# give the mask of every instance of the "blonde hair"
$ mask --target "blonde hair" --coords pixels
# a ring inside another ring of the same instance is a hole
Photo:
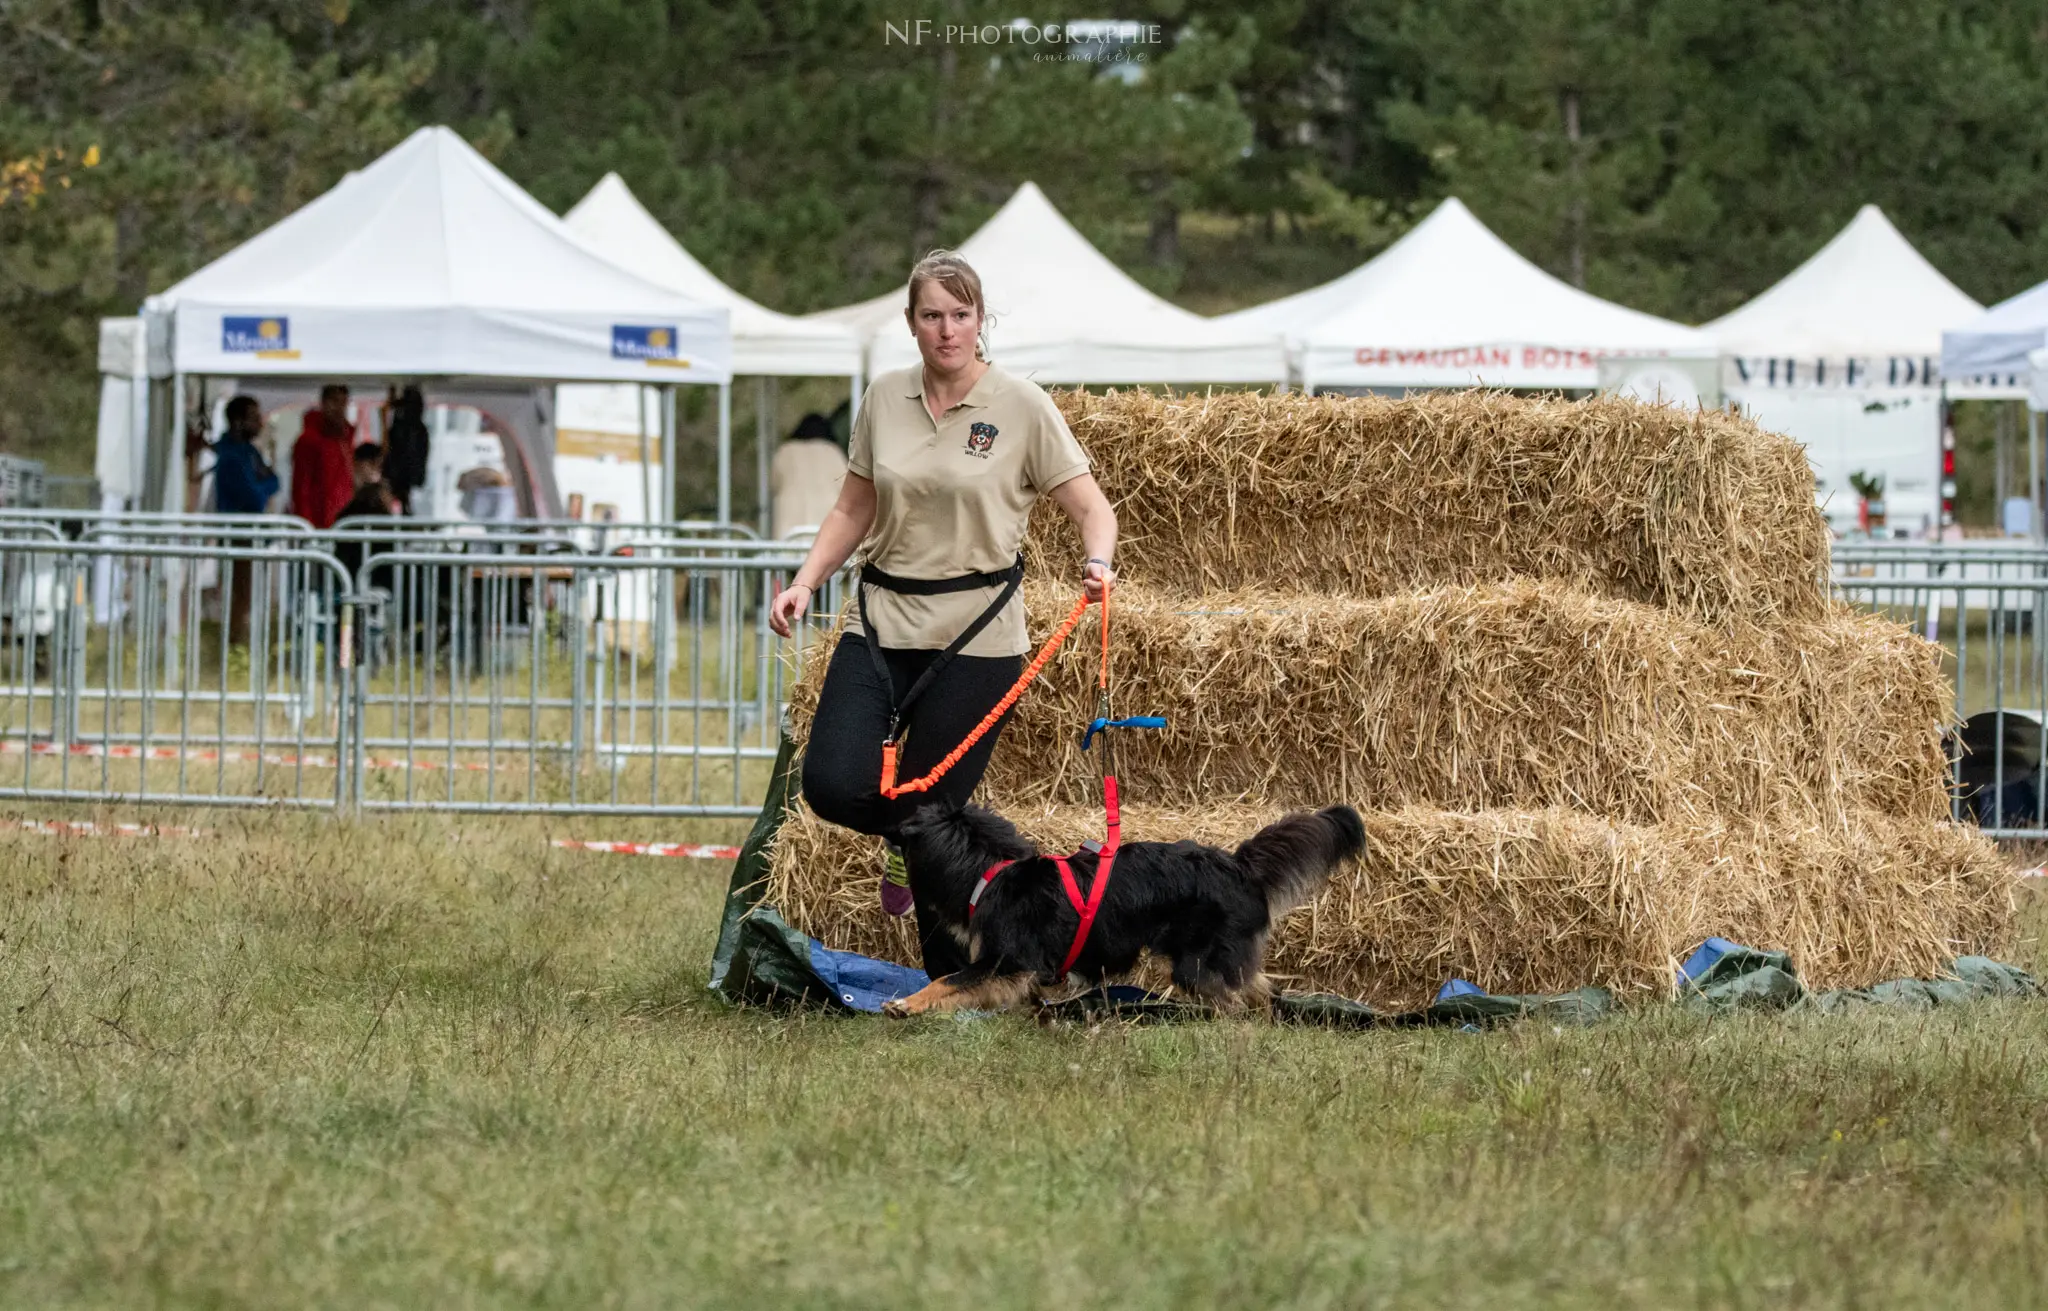
[[[927,283],[935,283],[959,300],[973,305],[981,316],[981,326],[976,343],[976,358],[985,362],[988,358],[988,330],[992,321],[987,309],[980,278],[973,268],[955,251],[941,249],[929,252],[913,266],[908,283],[907,312],[914,321],[919,291]]]

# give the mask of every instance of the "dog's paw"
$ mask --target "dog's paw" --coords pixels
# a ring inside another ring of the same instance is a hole
[[[916,1013],[908,1004],[908,998],[891,1000],[882,1006],[882,1013],[885,1017],[897,1019],[909,1018]]]

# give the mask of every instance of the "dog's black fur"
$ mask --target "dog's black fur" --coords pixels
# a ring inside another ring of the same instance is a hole
[[[1174,986],[1222,1008],[1262,1004],[1270,991],[1262,967],[1271,924],[1318,894],[1337,865],[1363,852],[1366,840],[1362,819],[1351,807],[1340,805],[1284,816],[1230,851],[1189,841],[1127,843],[1119,849],[1096,921],[1072,973],[1095,981],[1129,972],[1144,949],[1171,959]],[[1041,855],[1007,820],[983,807],[927,805],[902,827],[900,837],[920,921],[940,924],[962,944],[971,964],[888,1008],[896,1016],[961,1006],[992,1007],[1011,1004],[1055,983],[1079,922],[1052,858]],[[1084,897],[1091,888],[1098,856],[1084,851],[1070,861]],[[989,885],[969,919],[969,899],[987,868],[1002,860],[1014,860]]]

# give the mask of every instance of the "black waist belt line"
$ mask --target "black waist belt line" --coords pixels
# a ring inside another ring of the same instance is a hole
[[[1000,571],[973,573],[942,579],[920,579],[897,576],[868,563],[861,566],[857,588],[858,607],[866,643],[879,680],[891,698],[891,721],[887,741],[896,741],[902,718],[935,680],[942,669],[999,615],[1020,590],[1025,565],[1021,554],[1009,568]],[[900,702],[895,701],[895,690],[881,648],[880,636],[868,610],[867,589],[871,586],[905,595],[926,596],[949,594],[1001,586],[1003,590],[922,672]]]

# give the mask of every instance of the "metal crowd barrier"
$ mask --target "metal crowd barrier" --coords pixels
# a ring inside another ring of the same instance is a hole
[[[0,796],[47,800],[159,801],[192,804],[340,806],[348,801],[340,768],[347,752],[341,639],[351,626],[350,582],[333,557],[301,549],[0,539],[0,574],[10,581],[0,599]],[[220,619],[207,623],[207,595],[193,583],[197,565],[220,567],[222,584],[214,599]]]
[[[520,521],[452,526],[397,519],[343,524],[323,532],[290,517],[0,511],[0,798],[479,812],[569,812],[744,816],[756,810],[775,753],[796,656],[827,636],[847,581],[835,578],[794,640],[777,639],[766,627],[768,602],[804,558],[802,540],[772,542],[686,524],[598,540],[586,524]],[[1997,543],[1936,546],[1901,544],[1840,545],[1833,554],[1833,591],[1843,601],[1896,618],[1939,645],[1956,693],[1954,813],[1999,838],[2048,838],[2048,772],[2040,766],[2048,682],[2048,550]]]
[[[1837,545],[1833,555],[1833,587],[1838,598],[1902,622],[1939,647],[1955,693],[1955,722],[1945,739],[1956,784],[1951,797],[1954,817],[1975,821],[1992,838],[2048,839],[2048,772],[2041,769],[2042,725],[2048,714],[2048,645],[2041,636],[2048,621],[2048,552],[2026,542],[1991,540],[1937,545],[1914,543]]]
[[[46,525],[69,531],[65,535],[72,536],[95,527],[127,527],[140,535],[155,530],[203,529],[210,527],[222,530],[257,526],[276,531],[294,531],[310,535],[313,526],[301,517],[290,515],[239,515],[235,514],[45,508],[0,508],[0,529],[10,524],[25,523]]]
[[[767,602],[802,561],[803,544],[669,533],[658,548],[593,554],[567,525],[495,524],[461,535],[399,520],[325,530],[271,517],[94,515],[53,525],[0,519],[0,798],[406,810],[746,815],[757,809],[776,750],[795,657],[828,634],[843,582],[835,579],[793,642],[766,629]]]
[[[358,576],[365,607],[364,648],[353,700],[366,767],[359,793],[364,809],[565,810],[650,814],[745,815],[757,810],[778,745],[792,655],[824,636],[829,610],[785,644],[766,628],[767,603],[802,555],[450,556],[435,552],[393,551],[366,559]]]

